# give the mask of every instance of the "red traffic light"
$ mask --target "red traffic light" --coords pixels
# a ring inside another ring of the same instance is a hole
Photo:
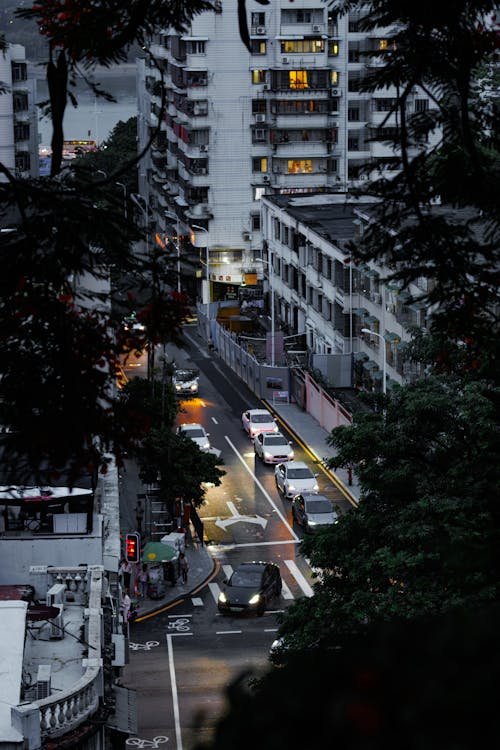
[[[127,533],[126,537],[125,546],[125,556],[127,561],[136,563],[139,562],[140,550],[140,535],[136,532],[131,533]]]

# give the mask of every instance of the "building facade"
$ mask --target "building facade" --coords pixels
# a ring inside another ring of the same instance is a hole
[[[38,128],[36,102],[36,78],[31,74],[25,55],[24,46],[10,44],[0,58],[0,78],[5,88],[0,93],[0,162],[17,177],[35,177],[39,175],[38,148]],[[6,177],[2,175],[0,180],[5,181]]]
[[[379,169],[389,170],[395,155],[389,141],[373,140],[375,129],[382,126],[388,139],[396,127],[396,113],[392,113],[396,92],[388,90],[372,93],[360,91],[361,83],[371,66],[383,64],[383,52],[392,44],[387,29],[368,35],[360,30],[360,15],[339,16],[319,0],[273,0],[266,6],[250,0],[246,1],[246,16],[252,52],[248,51],[239,37],[237,3],[218,3],[215,10],[195,17],[187,34],[179,35],[167,30],[152,40],[145,59],[140,61],[138,79],[140,148],[157,130],[151,151],[141,162],[140,189],[150,205],[154,233],[160,243],[173,239],[179,255],[191,254],[200,278],[210,277],[203,290],[203,300],[235,299],[241,285],[253,283],[262,241],[259,202],[262,195],[331,192],[345,193]],[[415,90],[407,102],[412,111],[428,108],[428,99]],[[365,56],[380,51],[381,57]],[[164,96],[166,110],[160,107]]]

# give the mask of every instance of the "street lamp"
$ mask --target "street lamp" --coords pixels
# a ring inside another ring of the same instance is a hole
[[[149,203],[148,199],[141,195],[135,193],[131,193],[130,196],[132,200],[139,209],[143,212],[144,217],[146,240],[146,254],[149,258]],[[144,201],[144,205],[140,202],[140,201]]]
[[[205,232],[206,236],[206,272],[207,292],[206,307],[207,329],[207,341],[211,333],[210,328],[210,290],[209,267],[209,233],[207,229],[201,226],[192,224],[191,227],[192,229],[199,230]]]
[[[126,185],[120,182],[116,182],[115,184],[123,189],[124,201],[124,217],[126,221],[127,219],[127,190]]]
[[[363,333],[369,334],[380,338],[383,344],[383,394],[386,394],[386,360],[385,341],[384,337],[380,334],[367,328],[362,328],[361,331]]]

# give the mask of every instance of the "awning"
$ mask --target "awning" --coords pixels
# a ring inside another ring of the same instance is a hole
[[[387,332],[384,334],[384,338],[387,342],[392,343],[399,343],[400,339],[400,336],[392,332]]]
[[[360,316],[364,316],[368,315],[368,311],[364,308],[353,308],[352,310],[353,314]]]
[[[364,352],[360,351],[353,353],[353,357],[354,361],[359,362],[367,361],[369,359],[368,355]]]
[[[376,363],[372,360],[368,360],[368,361],[363,363],[363,368],[368,371],[377,370],[379,369],[379,367],[377,363]]]
[[[195,36],[181,36],[181,40],[184,41],[209,41],[209,37]]]
[[[177,556],[177,551],[172,546],[158,542],[148,542],[145,546],[142,557],[142,562],[147,563],[157,563],[169,561]]]
[[[274,38],[277,40],[289,41],[298,40],[302,40],[305,38],[304,35],[295,35],[292,34],[288,35],[279,35]]]

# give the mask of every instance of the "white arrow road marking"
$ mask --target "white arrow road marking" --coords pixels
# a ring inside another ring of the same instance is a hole
[[[218,603],[218,598],[221,591],[220,587],[216,583],[212,582],[208,584],[209,588],[210,591],[216,603]]]
[[[285,563],[301,588],[305,595],[309,597],[312,597],[314,593],[312,588],[303,575],[296,564],[293,560],[284,560]]]
[[[235,453],[248,473],[251,475],[253,480],[268,501],[274,509],[290,532],[295,541],[300,541],[300,539],[292,528],[283,514],[276,505],[261,483],[254,474],[229,438],[225,436],[226,441]]]
[[[239,514],[234,504],[230,500],[226,503],[232,515],[232,516],[224,520],[218,517],[214,524],[224,530],[229,526],[237,522],[255,523],[261,525],[263,530],[267,524],[267,520],[260,516],[244,516]]]

